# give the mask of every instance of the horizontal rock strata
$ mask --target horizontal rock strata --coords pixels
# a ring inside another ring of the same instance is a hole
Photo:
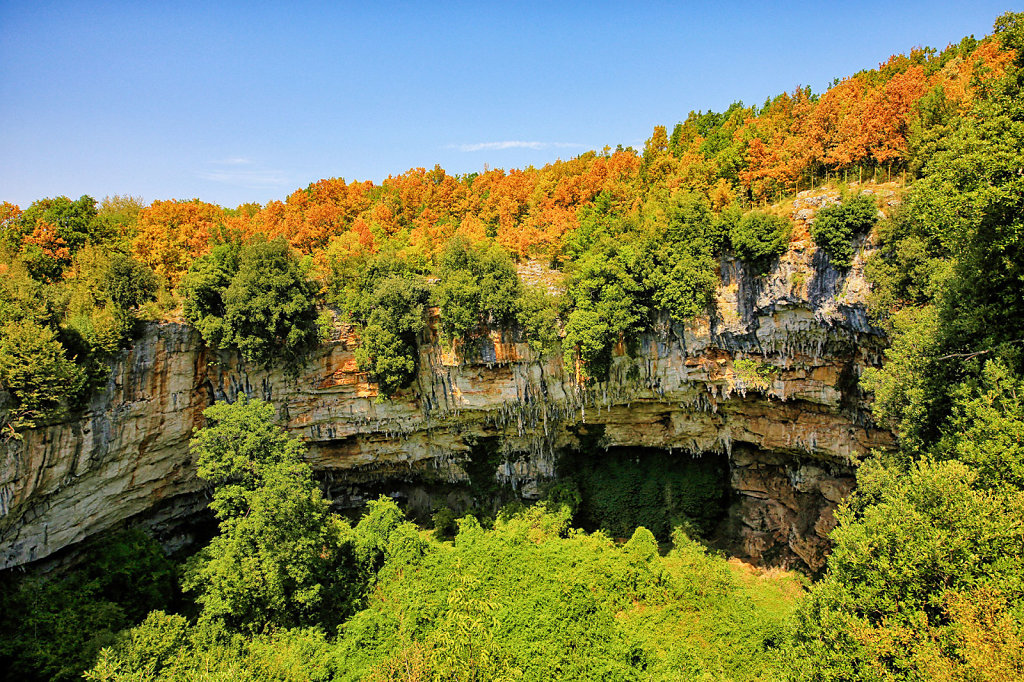
[[[312,465],[341,488],[348,482],[420,479],[459,482],[467,477],[463,465],[474,442],[484,437],[498,442],[503,461],[494,475],[531,498],[554,473],[559,452],[581,446],[579,433],[589,425],[602,425],[601,445],[665,448],[685,457],[695,455],[729,457],[734,502],[730,516],[736,553],[756,561],[821,569],[835,506],[852,488],[852,466],[869,449],[891,445],[891,435],[873,426],[856,386],[862,369],[878,364],[885,339],[867,323],[860,258],[850,273],[836,271],[809,244],[798,242],[766,278],[755,278],[741,263],[723,259],[715,314],[683,326],[666,323],[631,347],[619,346],[608,381],[582,388],[563,369],[559,352],[537,358],[515,330],[485,330],[461,348],[444,347],[431,329],[421,338],[419,370],[414,384],[392,400],[379,401],[375,386],[355,367],[355,330],[341,324],[298,375],[248,366],[230,353],[211,353],[192,329],[178,324],[152,324],[114,366],[107,387],[82,409],[80,419],[30,430],[0,449],[0,569],[32,562],[110,528],[138,519],[168,527],[202,509],[206,498],[187,449],[188,439],[202,423],[202,410],[216,399],[233,400],[242,393],[274,402],[282,425],[308,444]],[[751,359],[773,370],[760,384],[735,369],[739,358]]]

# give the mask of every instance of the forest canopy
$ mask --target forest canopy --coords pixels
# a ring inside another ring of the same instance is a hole
[[[133,197],[44,198],[23,209],[5,202],[0,208],[0,266],[12,281],[0,292],[19,318],[28,315],[51,330],[64,355],[85,377],[84,392],[102,382],[105,362],[130,342],[138,319],[187,319],[213,348],[235,349],[252,363],[299,365],[315,346],[324,324],[313,308],[327,305],[358,326],[362,344],[359,364],[387,397],[409,385],[415,372],[425,306],[438,305],[442,335],[451,343],[465,342],[486,324],[520,325],[534,350],[554,350],[551,326],[538,327],[535,313],[555,309],[567,367],[583,382],[603,379],[613,345],[651,328],[663,315],[678,323],[709,312],[720,257],[732,254],[762,273],[789,248],[788,217],[764,211],[769,202],[828,181],[922,177],[930,156],[945,149],[946,132],[965,122],[1013,67],[1013,53],[997,35],[982,39],[967,38],[943,50],[917,49],[838,81],[823,94],[801,87],[752,106],[736,102],[722,112],[693,112],[673,127],[657,126],[642,149],[608,148],[537,168],[451,175],[439,167],[412,169],[378,183],[323,179],[265,206],[247,204],[231,210],[199,200],[157,200],[148,205]],[[871,228],[875,208],[868,198],[851,196],[849,202],[822,211],[812,237],[838,267],[849,266],[856,238]],[[538,307],[519,286],[514,264],[534,259],[568,273],[566,297]],[[138,284],[133,291],[100,283],[87,296],[84,275],[105,279],[104,267]],[[54,414],[74,397],[52,393],[41,402]],[[38,368],[22,357],[20,375],[29,376]],[[254,268],[277,272],[272,280],[248,274]],[[39,364],[39,386],[46,384],[49,370]],[[33,286],[41,296],[24,297]]]

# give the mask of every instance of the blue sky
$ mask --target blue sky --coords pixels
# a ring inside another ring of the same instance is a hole
[[[438,163],[452,173],[535,165],[615,144],[640,146],[656,124],[672,125],[692,110],[722,109],[735,100],[761,104],[767,97],[803,84],[820,93],[832,81],[919,45],[941,47],[968,34],[987,35],[997,15],[1017,7],[995,2],[719,3],[704,2],[462,3],[284,3],[176,2],[170,3],[24,2],[0,1],[0,199],[26,206],[38,197],[128,194],[154,199],[197,197],[227,206],[279,198],[322,177],[373,180]]]

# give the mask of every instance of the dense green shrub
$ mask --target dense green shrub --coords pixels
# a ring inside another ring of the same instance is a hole
[[[0,680],[19,681],[80,679],[82,671],[93,664],[101,648],[114,643],[118,631],[140,622],[151,609],[171,607],[177,597],[176,569],[153,539],[140,531],[125,531],[87,549],[83,558],[74,568],[59,575],[43,575],[20,580],[9,574],[3,578],[0,587]]]
[[[456,514],[449,506],[444,506],[436,510],[431,517],[434,529],[434,534],[437,539],[450,539],[454,537],[457,528],[456,521]]]
[[[184,279],[181,290],[186,318],[195,325],[209,345],[216,348],[236,348],[247,361],[268,365],[282,362],[288,368],[295,368],[319,342],[317,287],[309,278],[285,239],[258,240],[239,247],[231,244],[219,245],[208,255],[195,261]]]
[[[776,635],[788,605],[776,611],[756,613],[724,561],[682,548],[684,554],[662,558],[650,533],[640,528],[626,547],[617,547],[604,536],[567,532],[566,512],[548,513],[537,507],[496,521],[493,530],[482,530],[477,523],[463,522],[451,548],[431,542],[421,557],[408,564],[386,564],[369,607],[345,624],[335,652],[348,666],[341,678],[354,680],[391,671],[417,669],[428,679],[618,680],[687,679],[708,669],[725,678],[746,679],[771,675],[771,662],[764,656],[765,637]],[[710,629],[727,636],[705,638]]]
[[[874,199],[866,194],[843,200],[838,204],[828,206],[818,211],[810,231],[814,243],[829,255],[831,263],[837,267],[846,268],[852,266],[853,250],[853,238],[857,235],[865,233],[877,222],[878,210]]]
[[[741,219],[733,225],[729,235],[733,249],[738,257],[753,264],[760,270],[764,270],[772,259],[782,255],[788,250],[793,223],[783,217],[760,211],[752,211],[743,215]]]
[[[10,397],[8,421],[16,428],[31,427],[38,421],[54,416],[67,406],[67,400],[76,394],[84,386],[85,374],[67,355],[53,330],[26,319],[8,323],[0,329],[0,384]]]
[[[326,682],[338,679],[345,663],[332,657],[326,635],[321,628],[301,628],[269,631],[249,638],[231,634],[216,623],[208,622],[192,625],[182,616],[153,611],[142,625],[122,633],[116,646],[103,649],[94,667],[86,673],[86,679],[100,682],[151,680],[175,681],[214,680],[229,682]]]
[[[463,339],[482,323],[508,324],[514,321],[519,310],[521,284],[513,263],[506,251],[496,244],[476,248],[458,237],[449,242],[441,256],[438,271],[439,281],[431,296],[440,309],[442,333],[450,340]]]

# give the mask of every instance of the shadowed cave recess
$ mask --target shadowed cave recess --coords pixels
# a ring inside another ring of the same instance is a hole
[[[531,454],[507,457],[496,438],[478,439],[458,468],[466,473],[460,481],[443,478],[435,467],[414,467],[399,471],[366,470],[323,473],[322,484],[338,511],[356,518],[368,500],[384,494],[398,501],[416,521],[444,532],[456,518],[468,514],[491,519],[505,508],[545,500],[555,504],[567,504],[574,510],[573,525],[588,531],[602,530],[610,537],[625,542],[639,525],[648,528],[662,544],[670,541],[673,530],[680,527],[713,548],[757,565],[786,567],[816,574],[823,569],[829,548],[827,536],[835,525],[834,510],[843,497],[853,490],[855,479],[853,466],[823,463],[741,445],[728,452],[693,453],[676,449],[602,445],[604,426],[578,425],[574,429],[579,445],[557,452],[551,461],[530,463]],[[552,471],[552,475],[541,480],[517,477],[516,471]]]

